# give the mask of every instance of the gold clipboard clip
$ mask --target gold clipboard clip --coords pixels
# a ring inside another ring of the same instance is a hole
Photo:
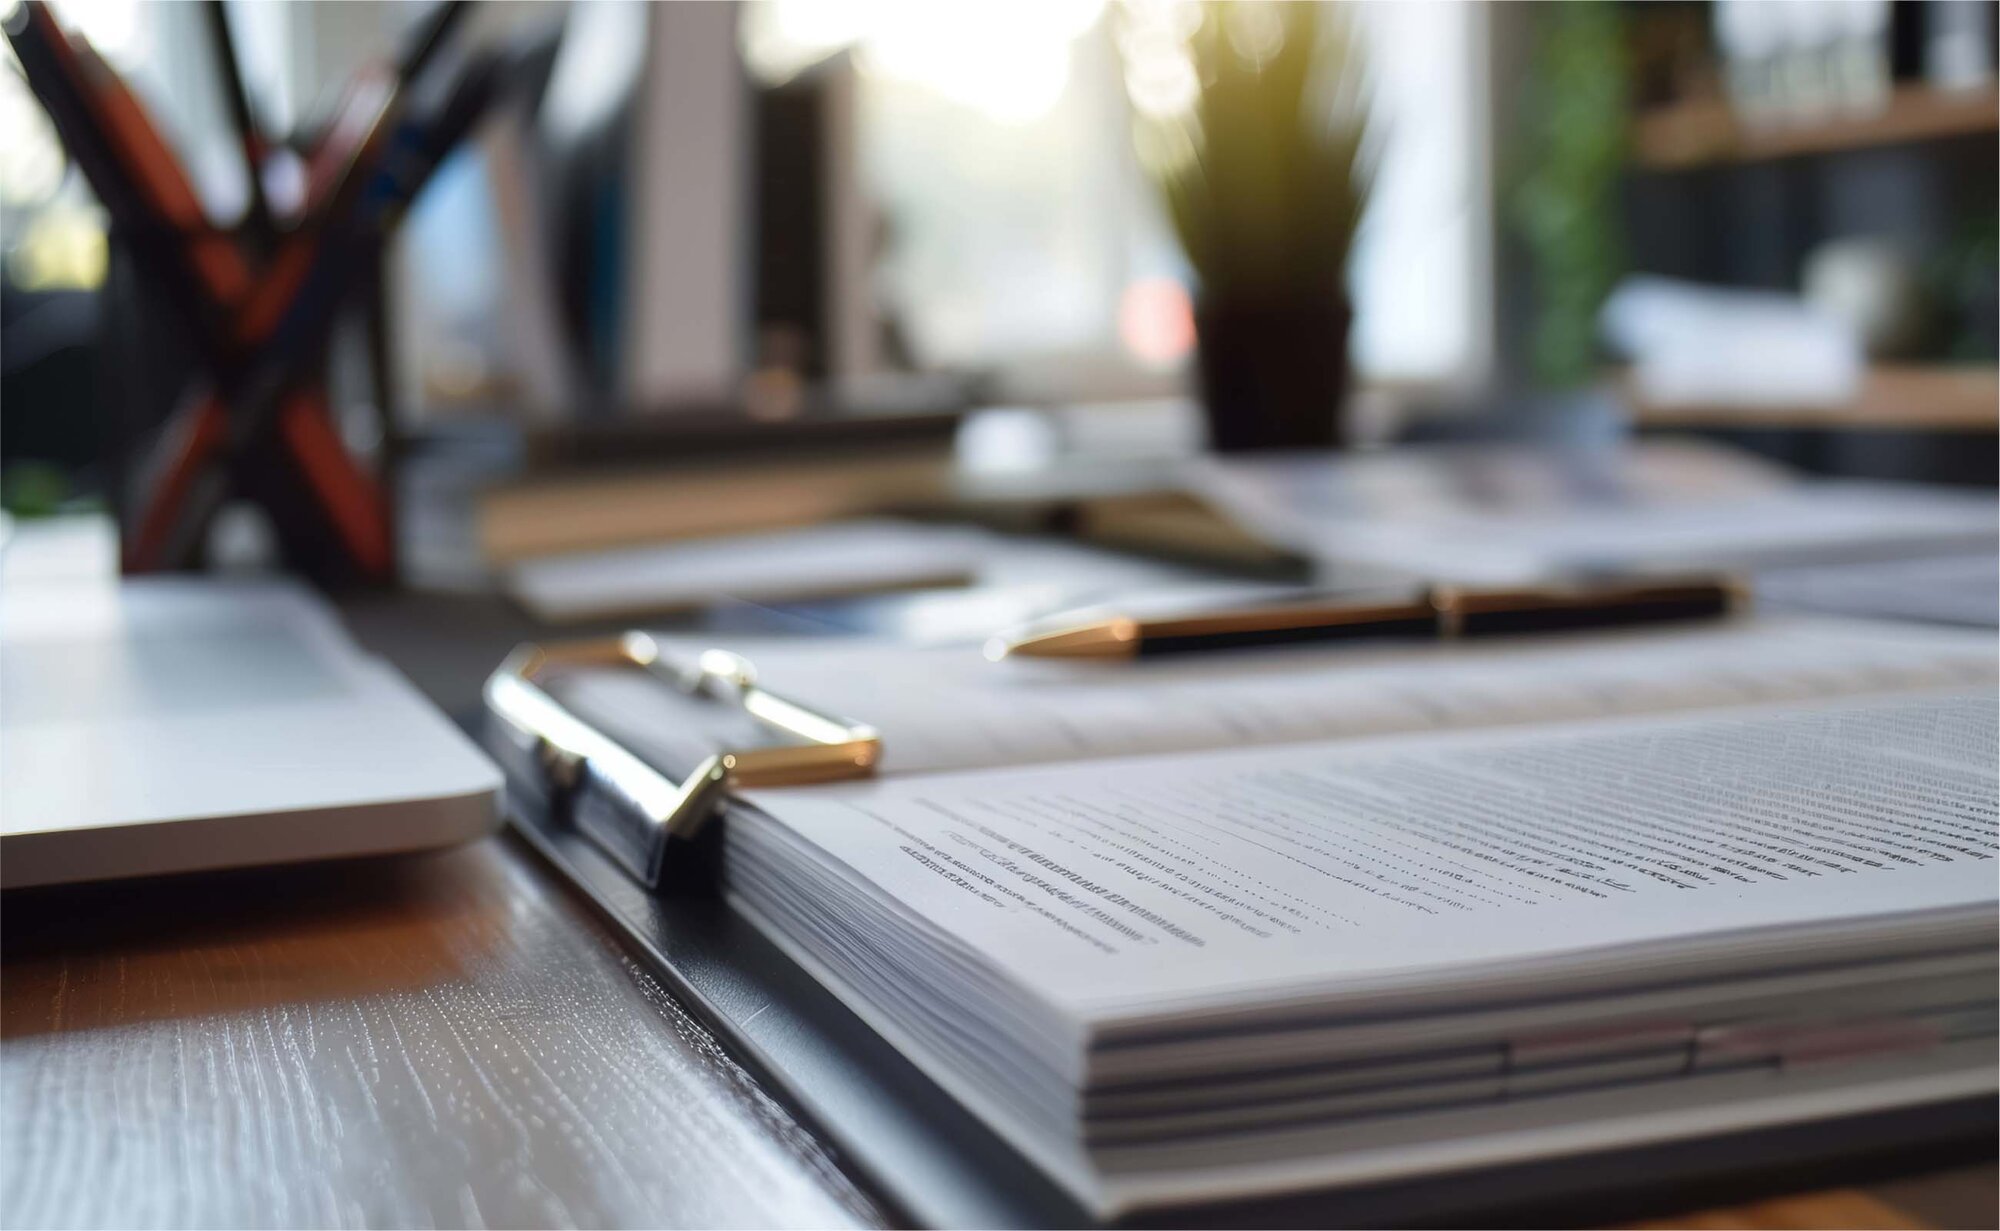
[[[675,661],[648,633],[628,632],[618,637],[546,646],[529,643],[518,647],[486,681],[483,694],[488,715],[488,744],[503,762],[511,783],[531,789],[560,818],[575,825],[649,888],[657,886],[670,842],[694,839],[730,790],[832,782],[872,776],[883,747],[874,728],[820,712],[763,687],[751,662],[732,652],[710,649],[690,662]],[[552,671],[584,667],[621,667],[641,671],[687,695],[736,706],[789,743],[715,752],[678,782],[578,716],[542,686]]]

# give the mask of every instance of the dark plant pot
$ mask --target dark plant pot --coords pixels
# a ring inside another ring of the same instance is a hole
[[[1218,452],[1338,447],[1345,442],[1345,407],[1349,378],[1348,342],[1353,314],[1344,295],[1292,300],[1204,302],[1196,309],[1199,381],[1211,449]]]

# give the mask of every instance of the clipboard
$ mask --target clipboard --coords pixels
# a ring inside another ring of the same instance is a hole
[[[1077,1227],[1097,1224],[1089,1212],[944,1091],[714,892],[716,822],[730,788],[842,781],[869,777],[879,764],[884,736],[865,724],[819,712],[768,690],[741,656],[711,651],[688,663],[672,659],[645,633],[627,633],[611,639],[518,648],[486,682],[487,744],[505,764],[509,824],[566,880],[738,1062],[835,1153],[840,1165],[901,1224],[949,1227]],[[1987,1098],[1915,1106],[1338,1189],[1182,1206],[1129,1220],[1129,1225],[1580,1225],[1622,1221],[1992,1158],[1997,1110]],[[541,685],[562,668],[607,666],[641,671],[686,694],[747,711],[781,743],[719,752],[677,782],[571,712]]]
[[[1091,1224],[1089,1213],[965,1110],[719,897],[713,879],[718,814],[732,788],[854,780],[875,773],[882,740],[873,727],[793,701],[761,684],[753,662],[724,650],[676,659],[643,631],[608,638],[518,647],[484,683],[484,742],[506,770],[506,808],[511,826],[581,893],[595,912],[625,938],[676,996],[772,1094],[810,1125],[902,1225],[1066,1227]],[[718,751],[678,778],[647,762],[570,710],[545,685],[565,669],[608,667],[640,672],[682,695],[745,712],[770,734],[772,744]]]

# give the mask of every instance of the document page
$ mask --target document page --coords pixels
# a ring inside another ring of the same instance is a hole
[[[860,519],[817,526],[530,558],[514,565],[507,575],[507,589],[535,618],[551,623],[611,619],[698,607],[730,597],[759,601],[791,600],[963,584],[979,572],[986,540],[959,527],[925,525],[882,519]]]
[[[972,647],[918,649],[879,642],[769,639],[728,644],[751,659],[767,686],[793,699],[876,727],[884,734],[884,774],[1032,764],[1103,757],[1782,701],[1994,682],[1996,657],[1991,634],[1807,616],[1503,641],[1359,644],[1118,663],[988,662]],[[720,747],[752,737],[741,721],[677,701],[661,683],[636,672],[581,673],[557,687],[563,699],[639,752],[679,773],[713,748],[699,742],[712,729]],[[669,647],[692,657],[711,643],[667,637]]]
[[[1908,555],[1888,560],[1796,566],[1765,571],[1755,577],[1757,603],[1768,609],[1922,621],[1990,628],[2000,627],[2000,555],[1990,548],[1980,551],[1935,555]]]
[[[1965,912],[1976,929],[1995,901],[1996,824],[2000,817],[1995,695],[1987,689],[1971,694],[1927,695],[1525,729],[1303,744],[1277,749],[1134,758],[1020,771],[922,775],[867,783],[749,793],[747,825],[778,825],[1046,1001],[1099,1023],[1187,1006],[1237,1004],[1260,993],[1313,994],[1329,1007],[1445,966],[1465,969],[1459,988],[1585,950],[1725,943],[1727,934],[1796,935],[1896,912]]]

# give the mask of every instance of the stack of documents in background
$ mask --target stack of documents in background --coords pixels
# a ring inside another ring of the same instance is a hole
[[[880,727],[886,752],[880,781],[751,792],[731,807],[723,843],[730,899],[898,1049],[1096,1213],[1441,1171],[1941,1099],[1994,1090],[1996,849],[2000,849],[1995,653],[1989,635],[1849,622],[1770,620],[1501,644],[1270,653],[1166,666],[986,663],[969,650],[743,645],[769,688]],[[560,684],[567,703],[670,769],[700,753],[685,707],[645,680],[584,672]]]
[[[536,619],[553,623],[638,616],[699,607],[732,597],[756,601],[780,601],[959,585],[974,578],[984,542],[974,530],[881,519],[858,519],[783,531],[714,537],[691,541],[534,557],[515,564],[507,574],[507,589]]]
[[[1992,628],[2000,625],[2000,554],[1991,547],[1859,562],[1803,564],[1761,570],[1756,579],[1756,597],[1766,608],[1826,612]]]
[[[2000,543],[2000,506],[1989,492],[1911,484],[1853,481],[1795,481],[1748,464],[1717,465],[1730,455],[1673,446],[1648,446],[1618,452],[1595,468],[1559,454],[1507,449],[1436,451],[1423,458],[1217,462],[1200,471],[1195,481],[1220,507],[1268,536],[1331,565],[1356,562],[1399,567],[1440,581],[1501,584],[1612,570],[1750,569],[1810,562],[1831,563],[1994,550]]]

